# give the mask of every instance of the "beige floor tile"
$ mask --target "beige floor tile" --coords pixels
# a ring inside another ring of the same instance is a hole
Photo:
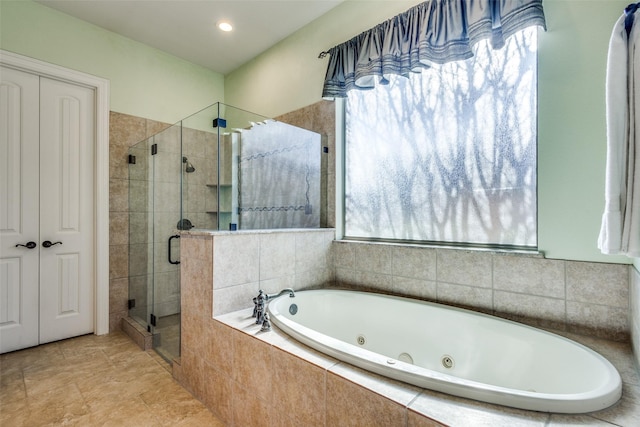
[[[21,369],[14,368],[0,371],[0,413],[4,404],[22,399],[26,399],[26,391],[23,373]]]
[[[179,427],[201,427],[205,426],[210,427],[225,427],[225,425],[219,420],[209,411],[203,407],[199,412],[193,415],[187,417],[174,426]]]
[[[26,398],[5,402],[3,398],[0,401],[0,426],[5,427],[21,427],[26,425],[26,418],[25,416],[28,412],[28,406]]]
[[[166,362],[153,354],[142,351],[122,333],[114,333],[106,336],[88,335],[6,354],[0,356],[0,427],[73,426],[113,426],[117,427],[172,426],[200,426],[225,427],[207,408],[177,383],[166,368]]]
[[[63,425],[72,419],[87,414],[89,410],[77,386],[73,383],[59,385],[45,392],[42,392],[33,397],[27,397],[28,409],[26,416],[26,425],[37,426],[52,424]]]
[[[56,343],[52,343],[32,348],[26,350],[18,351],[0,355],[0,371],[4,371],[6,369],[16,368],[23,369],[30,366],[39,365],[49,366],[56,362],[64,359],[64,357],[60,351]]]

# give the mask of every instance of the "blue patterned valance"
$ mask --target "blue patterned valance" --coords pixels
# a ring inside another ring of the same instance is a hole
[[[503,46],[506,38],[518,31],[531,26],[540,26],[546,29],[542,0],[431,0],[420,4],[333,48],[326,52],[330,57],[323,90],[323,98],[344,97],[350,89],[369,89],[375,86],[376,80],[383,85],[389,82],[385,76],[392,74],[407,76],[411,72],[437,64],[466,59],[473,56],[472,46],[481,39],[490,39],[493,47],[497,49]]]

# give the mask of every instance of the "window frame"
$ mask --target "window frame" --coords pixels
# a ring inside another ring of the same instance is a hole
[[[346,234],[346,143],[346,98],[335,98],[336,135],[335,142],[335,190],[336,240],[342,240],[394,244],[407,244],[417,246],[468,249],[502,251],[518,253],[535,254],[539,253],[539,137],[539,50],[540,46],[538,43],[536,55],[536,79],[534,87],[536,103],[535,132],[535,150],[536,156],[535,175],[535,193],[536,197],[535,212],[535,245],[524,245],[462,242],[408,239],[399,239],[352,236]],[[539,40],[540,29],[537,29],[535,37]]]

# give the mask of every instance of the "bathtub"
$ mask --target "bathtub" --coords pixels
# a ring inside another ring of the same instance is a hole
[[[423,388],[481,401],[530,410],[560,413],[584,413],[603,409],[617,402],[621,396],[621,377],[609,361],[589,348],[563,337],[521,324],[466,310],[410,299],[363,292],[336,290],[297,291],[294,298],[285,295],[271,301],[268,306],[272,323],[294,338],[323,353],[370,371]]]

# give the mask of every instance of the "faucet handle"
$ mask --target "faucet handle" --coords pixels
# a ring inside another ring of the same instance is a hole
[[[271,325],[270,318],[268,313],[264,313],[264,318],[261,329],[261,332],[266,332],[271,330]]]
[[[260,289],[258,294],[259,295],[253,298],[254,308],[253,312],[251,317],[257,317],[260,310],[260,306],[261,302],[263,307],[266,300],[266,295],[262,289]]]
[[[253,312],[251,317],[255,317],[254,318],[257,316],[258,306],[258,301],[257,297],[254,297],[253,299],[254,307]]]

